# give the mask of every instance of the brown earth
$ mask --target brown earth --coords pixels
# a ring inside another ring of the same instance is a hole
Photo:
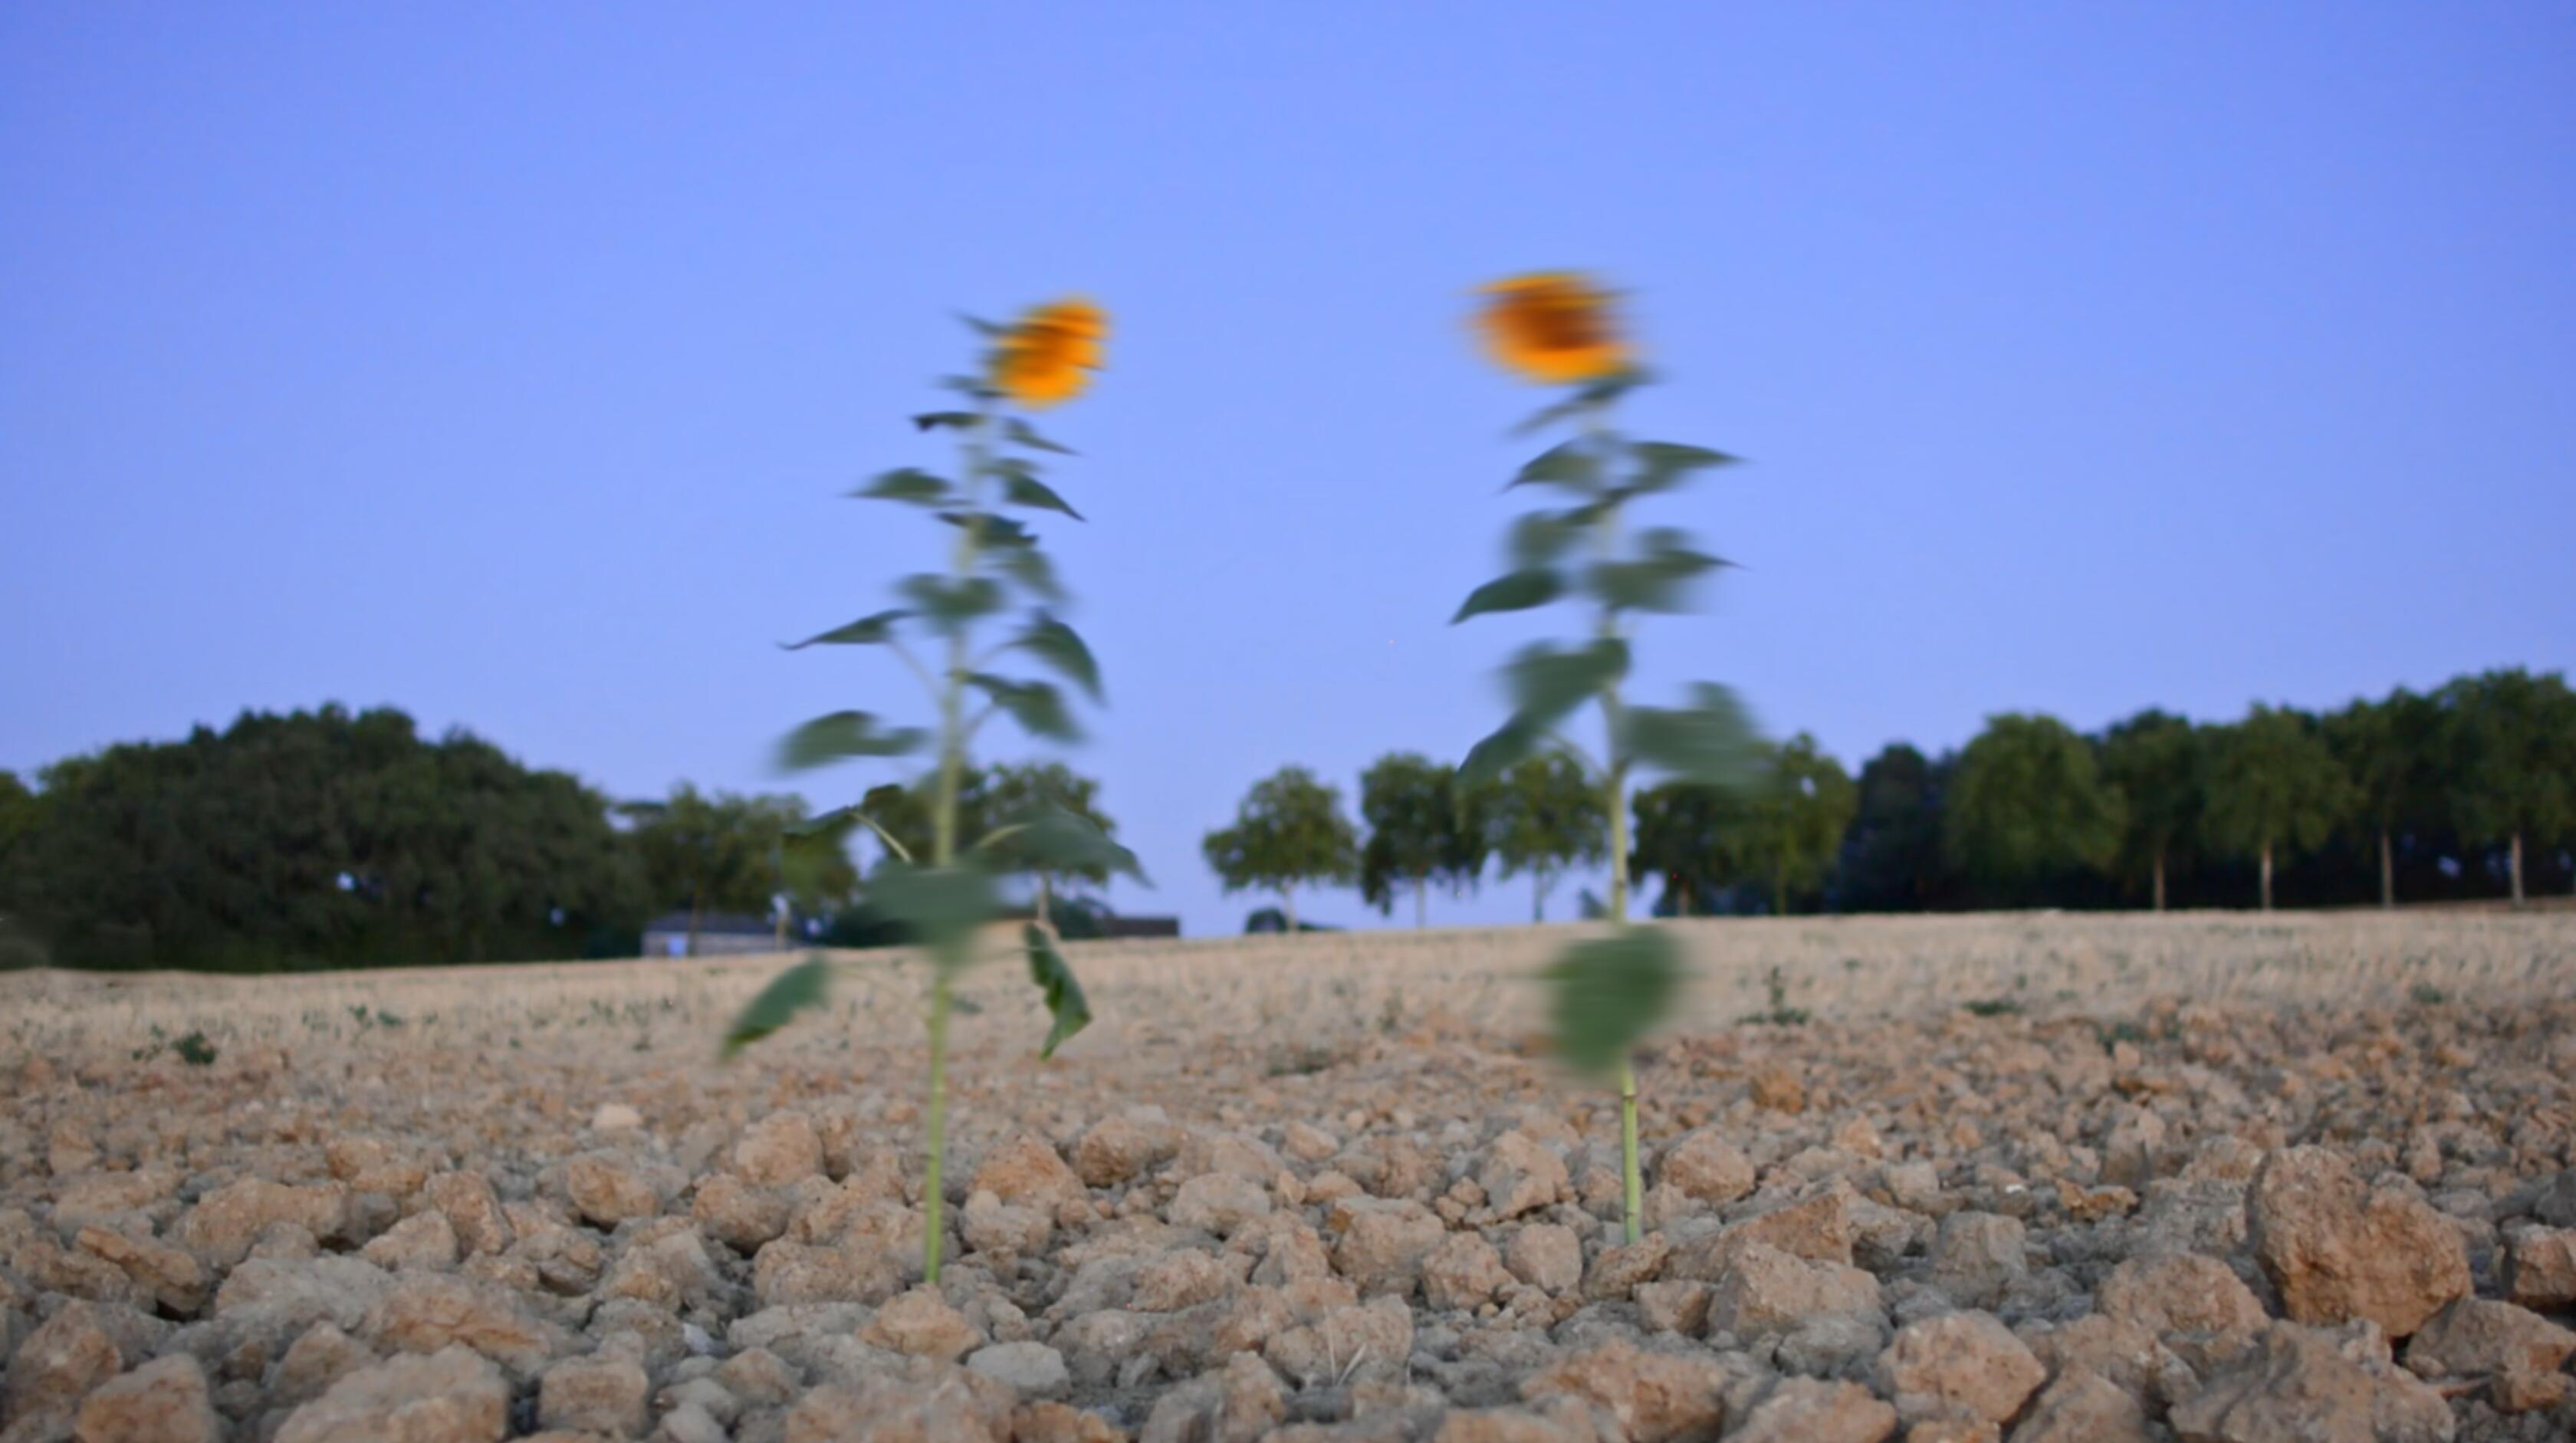
[[[1036,999],[1015,967],[972,973],[956,1030],[943,1287],[920,1287],[923,972],[888,954],[853,956],[831,1010],[722,1065],[713,1041],[778,961],[590,964],[258,979],[0,975],[0,1441],[655,1439],[1397,1440],[2569,1439],[2576,1422],[2576,917],[2450,914],[1788,920],[1682,923],[1702,974],[1684,1017],[1641,1058],[1649,1237],[1619,1245],[1615,1098],[1562,1075],[1538,1048],[1529,973],[1577,929],[1509,929],[1072,947],[1099,1022],[1042,1065]],[[218,1055],[192,1065],[172,1045],[195,1030]]]

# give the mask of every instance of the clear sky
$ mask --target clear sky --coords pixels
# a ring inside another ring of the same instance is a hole
[[[1753,460],[1658,511],[1738,561],[1698,616],[1653,622],[1641,643],[1645,694],[1705,676],[1737,685],[1773,731],[1810,730],[1851,766],[1892,738],[1955,747],[1993,710],[2045,709],[2089,729],[2149,703],[2220,718],[2259,698],[2319,707],[2492,665],[2576,663],[2576,5],[1537,5],[1471,4],[12,6],[0,29],[0,768],[323,700],[396,705],[632,797],[673,783],[769,788],[768,747],[792,723],[844,705],[909,716],[910,681],[883,656],[772,645],[877,609],[892,576],[937,564],[928,522],[838,495],[864,473],[943,457],[903,421],[971,351],[952,309],[999,313],[1073,289],[1113,310],[1112,371],[1048,425],[1085,454],[1054,474],[1092,523],[1050,527],[1112,691],[1082,765],[1161,885],[1116,902],[1231,931],[1256,900],[1222,899],[1197,850],[1255,777],[1294,759],[1342,783],[1395,747],[1455,758],[1499,717],[1488,672],[1515,643],[1573,621],[1444,623],[1497,562],[1515,418],[1544,398],[1484,365],[1463,325],[1473,284],[1520,268],[1588,266],[1624,286],[1662,385],[1630,407],[1637,430]],[[1432,907],[1436,922],[1525,917],[1517,883]],[[884,778],[855,768],[798,783],[824,805]],[[1374,923],[1347,893],[1307,915]]]

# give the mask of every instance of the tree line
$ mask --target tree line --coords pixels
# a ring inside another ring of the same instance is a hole
[[[98,968],[260,971],[637,955],[647,920],[669,911],[686,915],[691,932],[714,913],[771,917],[784,944],[792,937],[860,946],[903,941],[902,931],[868,910],[852,847],[927,848],[928,812],[914,790],[881,787],[869,801],[884,830],[858,839],[849,823],[815,832],[801,796],[705,792],[682,782],[664,799],[615,801],[563,771],[528,768],[462,729],[427,738],[401,710],[327,707],[288,714],[246,713],[222,731],[201,725],[182,741],[120,744],[40,768],[34,784],[0,770],[0,966],[49,962]],[[1097,783],[1054,763],[971,770],[960,795],[969,815],[1007,815],[1048,800],[1114,829],[1097,804]],[[1095,929],[1103,908],[1080,893],[1105,877],[1030,873],[1040,899],[1070,887],[1053,920],[1070,937]]]
[[[1805,733],[1762,745],[1754,784],[1735,790],[1668,782],[1630,798],[1631,870],[1660,880],[1659,914],[1907,911],[2027,907],[2309,906],[2511,897],[2576,886],[2576,698],[2560,674],[2508,669],[2461,677],[2427,693],[2402,689],[2322,714],[2258,703],[2237,720],[2207,723],[2151,708],[2089,735],[2041,713],[1997,713],[1965,747],[1934,757],[1900,741],[1867,760],[1856,778]],[[1384,915],[1404,893],[1421,923],[1432,888],[1463,894],[1486,879],[1528,878],[1536,920],[1558,878],[1606,858],[1609,830],[1598,790],[1568,753],[1540,754],[1482,786],[1462,786],[1456,767],[1403,751],[1381,757],[1360,775],[1358,824],[1344,814],[1340,789],[1292,765],[1253,786],[1233,822],[1206,835],[1202,852],[1227,889],[1277,894],[1291,930],[1299,890],[1352,883]]]
[[[881,786],[835,825],[817,829],[801,797],[675,789],[658,800],[613,800],[562,771],[529,768],[464,730],[429,738],[400,710],[328,707],[282,715],[254,713],[174,742],[125,743],[40,768],[33,784],[0,771],[0,965],[46,961],[94,967],[255,970],[636,955],[650,917],[756,913],[790,939],[863,947],[904,940],[868,903],[860,858],[926,852],[932,827],[922,784]],[[2152,708],[2088,735],[2044,714],[1999,713],[1964,747],[1937,756],[1894,742],[1851,773],[1804,732],[1761,747],[1756,785],[1735,792],[1675,782],[1635,792],[1626,821],[1633,874],[1658,879],[1659,914],[2348,905],[2524,896],[2576,888],[2576,698],[2558,673],[2490,671],[2321,713],[2258,704],[2232,722],[2195,721]],[[1460,787],[1455,766],[1399,751],[1361,773],[1354,817],[1337,786],[1293,765],[1258,783],[1201,850],[1228,891],[1275,894],[1278,925],[1297,929],[1300,894],[1350,884],[1377,911],[1427,921],[1429,896],[1518,883],[1541,920],[1566,877],[1603,864],[1611,841],[1600,789],[1571,754],[1536,754],[1481,787]],[[960,814],[972,822],[1052,802],[1115,834],[1096,780],[1051,763],[970,768],[960,781]],[[1036,910],[1070,938],[1100,930],[1104,876],[1060,875],[1008,858]]]

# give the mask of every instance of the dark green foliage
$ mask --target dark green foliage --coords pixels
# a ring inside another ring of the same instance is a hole
[[[1076,978],[1044,929],[1030,924],[1022,930],[1032,982],[1038,986],[1052,1022],[1038,1053],[1042,1060],[1051,1058],[1057,1047],[1083,1029],[1092,1020],[1088,1005]]]
[[[1488,789],[1462,786],[1453,767],[1432,762],[1416,752],[1383,755],[1362,774],[1360,811],[1369,833],[1361,854],[1359,876],[1363,899],[1385,914],[1391,911],[1396,884],[1408,884],[1414,892],[1417,926],[1424,922],[1427,887],[1436,879],[1458,892],[1475,885],[1491,848]]]
[[[2524,896],[2524,852],[2528,844],[2566,840],[2576,831],[2576,697],[2557,673],[2536,675],[2516,667],[2458,679],[2444,689],[2441,700],[2449,716],[2447,740],[2450,809],[2461,834],[2472,841],[2509,847],[2512,895],[2519,902]]]
[[[1552,1033],[1559,1052],[1576,1070],[1603,1073],[1620,1063],[1666,1013],[1682,985],[1683,966],[1679,948],[1662,929],[1640,926],[1571,947],[1544,971],[1551,985]]]
[[[1794,900],[1820,889],[1858,806],[1855,786],[1837,761],[1822,752],[1811,735],[1801,732],[1769,753],[1758,784],[1744,791],[1728,813],[1737,831],[1724,849],[1751,878],[1767,890],[1773,914],[1787,914]]]
[[[747,1045],[780,1030],[802,1012],[822,1007],[827,1000],[832,965],[819,955],[792,966],[776,975],[738,1016],[722,1041],[722,1054],[729,1057]]]
[[[2106,734],[2099,754],[2102,779],[2118,791],[2123,803],[2123,826],[2117,858],[2122,872],[2131,879],[2147,881],[2157,907],[2163,907],[2166,870],[2199,831],[2207,783],[2208,759],[2204,736],[2188,720],[2151,708],[2112,726]]]
[[[1357,833],[1342,812],[1339,792],[1302,767],[1288,766],[1253,786],[1240,806],[1235,822],[1205,835],[1202,852],[1229,895],[1240,890],[1273,890],[1281,892],[1291,930],[1295,930],[1293,890],[1300,885],[1350,882],[1356,877],[1359,857]]]
[[[2316,850],[2350,811],[2355,800],[2352,785],[2310,716],[2257,704],[2243,721],[2215,731],[2204,833],[2218,851],[2259,861],[2261,906],[2272,905],[2272,869],[2278,856]]]
[[[1524,759],[1504,773],[1485,802],[1491,845],[1504,879],[1527,873],[1533,881],[1533,920],[1543,920],[1545,900],[1555,878],[1572,866],[1599,863],[1606,854],[1607,821],[1601,789],[1575,757],[1562,751]]]
[[[462,730],[426,741],[403,712],[325,707],[312,713],[246,713],[223,731],[200,727],[183,742],[122,744],[46,767],[32,799],[0,791],[0,829],[15,828],[0,907],[60,965],[258,971],[339,966],[575,957],[595,925],[638,923],[650,904],[637,863],[609,823],[607,801],[564,772],[530,770]]]
[[[1710,910],[1716,892],[1732,879],[1740,864],[1729,848],[1740,838],[1740,797],[1715,788],[1678,781],[1640,790],[1630,799],[1634,821],[1630,871],[1640,879],[1650,875],[1661,878],[1662,894],[1656,908],[1659,914],[1685,916]]]
[[[1961,755],[1949,800],[1945,846],[1951,858],[1989,882],[2007,888],[2024,887],[2068,870],[2107,866],[2119,846],[2125,812],[2119,794],[2101,781],[2090,745],[2062,722],[2044,715],[2005,713],[1994,715]]]
[[[1841,849],[1838,875],[1829,889],[1829,903],[1840,911],[1923,911],[1944,903],[1949,894],[1951,874],[1941,847],[1943,803],[1949,769],[1946,763],[1934,763],[1913,746],[1901,742],[1890,744],[1863,766],[1857,785],[1858,807]]]

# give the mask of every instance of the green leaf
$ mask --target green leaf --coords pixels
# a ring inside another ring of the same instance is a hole
[[[926,431],[943,426],[962,430],[975,425],[980,418],[978,413],[958,411],[940,411],[913,415],[912,419],[919,430]]]
[[[929,738],[920,728],[902,727],[881,730],[874,715],[861,711],[842,711],[819,717],[800,726],[780,743],[777,766],[786,771],[805,770],[847,758],[901,756],[921,749]]]
[[[1571,396],[1540,410],[1514,427],[1509,434],[1516,437],[1531,434],[1564,420],[1570,419],[1588,409],[1608,404],[1629,390],[1646,384],[1653,378],[1642,369],[1633,369],[1590,384]]]
[[[1650,494],[1678,486],[1695,471],[1737,463],[1739,458],[1706,448],[1665,442],[1638,442],[1628,448],[1638,463],[1638,470],[1619,490],[1624,495]]]
[[[731,1057],[747,1045],[780,1030],[802,1011],[821,1007],[826,1001],[830,971],[830,963],[817,955],[780,972],[737,1016],[722,1042],[722,1056]]]
[[[1591,518],[1589,507],[1564,512],[1533,512],[1518,518],[1512,526],[1508,552],[1516,569],[1545,568],[1559,560],[1582,540],[1585,526]]]
[[[953,578],[927,573],[906,577],[897,589],[943,632],[951,632],[1002,609],[1004,599],[1000,586],[987,577]]]
[[[998,914],[999,900],[991,874],[977,866],[920,867],[888,859],[869,878],[865,894],[870,905],[889,921],[904,927],[918,944],[928,949],[940,967],[952,969],[971,959],[975,931]]]
[[[1090,820],[1060,806],[1046,805],[1022,814],[976,843],[977,850],[992,850],[1035,868],[1085,875],[1096,874],[1127,875],[1143,885],[1152,886],[1134,853],[1112,839]]]
[[[905,608],[884,611],[792,644],[782,644],[783,649],[794,650],[820,644],[880,644],[891,640],[896,623],[914,614]]]
[[[1033,544],[1000,552],[996,562],[1014,581],[1031,594],[1044,602],[1061,603],[1066,595],[1056,576],[1051,560],[1045,552]]]
[[[1061,1044],[1081,1031],[1092,1020],[1087,1001],[1072,971],[1043,929],[1031,923],[1023,928],[1032,983],[1038,986],[1053,1022],[1039,1053],[1041,1060],[1049,1059]]]
[[[1030,652],[1051,669],[1077,685],[1097,704],[1104,700],[1099,668],[1095,658],[1079,634],[1067,625],[1041,610],[1010,645]]]
[[[1556,1050],[1577,1070],[1599,1075],[1625,1059],[1668,1011],[1680,988],[1684,968],[1679,948],[1664,929],[1625,928],[1612,936],[1572,946],[1540,974],[1551,992],[1551,1016]]]
[[[1037,509],[1058,512],[1078,521],[1085,519],[1054,490],[1027,473],[1017,471],[1006,474],[1004,496],[1007,503]]]
[[[1018,520],[990,513],[946,511],[939,513],[939,520],[963,530],[973,523],[979,546],[997,551],[1035,545],[1038,537]]]
[[[1693,688],[1691,705],[1679,708],[1634,707],[1626,710],[1620,749],[1636,760],[1683,780],[1740,792],[1749,789],[1758,778],[1763,754],[1757,733],[1745,708],[1731,688],[1702,682]]]
[[[1461,788],[1474,788],[1497,780],[1511,767],[1536,752],[1544,738],[1544,727],[1516,717],[1495,732],[1474,745],[1458,768],[1457,778]]]
[[[1629,648],[1623,640],[1603,638],[1576,648],[1561,649],[1544,642],[1522,649],[1505,668],[1506,679],[1515,704],[1516,718],[1541,731],[1625,675],[1629,666]]]
[[[1463,603],[1452,619],[1452,626],[1479,614],[1525,610],[1545,605],[1559,598],[1565,591],[1565,576],[1551,568],[1538,567],[1512,572],[1478,587]]]
[[[1081,740],[1081,734],[1060,691],[1050,683],[1014,680],[987,673],[975,673],[966,680],[987,694],[1032,737],[1071,742]]]
[[[1032,449],[1066,455],[1079,454],[1072,450],[1040,435],[1024,420],[1014,417],[1005,421],[1003,431],[1006,440]]]
[[[845,836],[853,823],[866,825],[885,844],[889,851],[907,861],[911,860],[909,851],[886,827],[859,807],[851,806],[831,810],[785,827],[784,835],[792,839],[827,833]]]
[[[1689,582],[1704,574],[1730,563],[1690,546],[1688,534],[1676,528],[1664,527],[1641,532],[1642,553],[1637,559],[1599,564],[1587,570],[1584,589],[1613,608],[1673,613],[1687,609]]]
[[[997,338],[1005,334],[1008,328],[964,312],[955,312],[957,318],[970,329],[985,338]]]
[[[1598,489],[1599,459],[1589,438],[1576,438],[1561,443],[1524,465],[1505,490],[1527,484],[1550,484],[1585,495],[1594,494]]]
[[[884,499],[925,506],[944,505],[954,497],[948,480],[917,468],[905,467],[881,473],[849,494],[860,499]]]

